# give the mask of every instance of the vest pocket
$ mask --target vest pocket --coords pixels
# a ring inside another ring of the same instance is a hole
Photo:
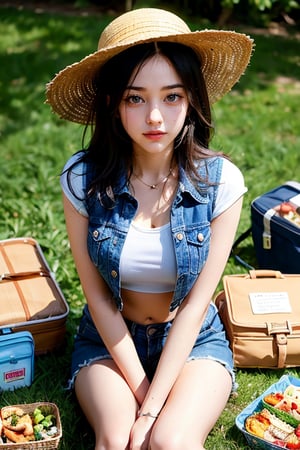
[[[209,225],[205,226],[202,225],[198,227],[194,227],[191,229],[186,231],[186,238],[188,254],[190,270],[190,273],[197,275],[199,274],[207,258],[209,248],[210,236],[210,229]]]

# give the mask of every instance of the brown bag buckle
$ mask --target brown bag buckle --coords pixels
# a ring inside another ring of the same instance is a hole
[[[290,322],[291,321],[286,320],[285,322],[279,323],[273,322],[265,324],[267,325],[268,336],[269,335],[271,335],[281,333],[288,334],[292,334],[292,326]]]
[[[282,369],[285,365],[287,353],[287,334],[292,335],[292,327],[290,322],[287,321],[282,323],[267,323],[268,335],[275,335],[275,342],[277,347],[278,353],[278,362],[277,367]]]

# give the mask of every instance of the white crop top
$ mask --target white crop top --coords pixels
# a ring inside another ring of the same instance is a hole
[[[148,228],[142,227],[132,222],[129,229],[121,254],[120,265],[121,287],[127,289],[139,292],[152,293],[160,293],[173,291],[175,287],[177,266],[176,265],[175,255],[171,232],[170,224],[155,228]]]
[[[121,283],[122,288],[128,289],[139,292],[153,293],[172,292],[175,286],[177,267],[171,233],[170,224],[155,229],[149,228],[144,228],[132,223],[129,230],[121,255],[120,265]],[[212,218],[215,218],[228,208],[244,194],[248,190],[245,186],[243,176],[239,169],[229,160],[224,158],[220,182],[217,193],[215,206]],[[84,216],[88,217],[84,201],[81,200],[84,196],[82,172],[84,166],[81,162],[71,173],[71,184],[76,195],[75,197],[68,185],[67,176],[66,172],[62,173],[61,180],[62,189],[77,211]],[[80,154],[75,154],[69,160],[65,166],[65,170],[80,157]]]

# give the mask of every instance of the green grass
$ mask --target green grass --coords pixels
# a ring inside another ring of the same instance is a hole
[[[77,17],[44,14],[0,8],[0,152],[1,160],[0,183],[0,239],[24,236],[31,236],[38,240],[70,306],[65,345],[60,352],[36,358],[34,382],[31,387],[1,394],[1,405],[26,402],[51,401],[56,402],[62,415],[63,435],[60,449],[89,450],[93,448],[93,434],[84,419],[73,395],[64,390],[68,377],[73,335],[79,320],[84,300],[73,265],[65,229],[58,176],[64,163],[73,152],[80,148],[82,127],[62,121],[53,115],[44,103],[45,84],[62,68],[95,50],[100,30],[110,21],[111,17]],[[299,105],[300,83],[300,42],[294,38],[251,34],[256,40],[256,49],[249,69],[234,90],[213,107],[217,130],[212,145],[227,152],[244,173],[249,191],[245,197],[239,232],[245,230],[250,225],[250,202],[256,196],[290,179],[299,179],[300,155],[300,124]],[[207,441],[207,450],[247,449],[245,440],[234,424],[235,417],[245,406],[282,375],[283,371],[259,370],[237,370],[237,377],[240,387],[238,396],[231,399]],[[224,273],[234,273],[245,271],[230,258]],[[250,255],[253,250],[251,239],[244,250]],[[294,369],[287,371],[297,376],[299,371]]]

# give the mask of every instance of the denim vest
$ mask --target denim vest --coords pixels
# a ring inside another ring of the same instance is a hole
[[[177,193],[171,207],[170,220],[177,265],[177,278],[173,296],[170,306],[170,311],[176,309],[182,302],[194,284],[207,258],[209,248],[211,232],[210,227],[218,186],[210,186],[201,182],[196,189],[182,168],[179,168],[179,183]],[[136,213],[137,207],[137,202],[128,189],[124,174],[113,188],[114,203],[106,194],[100,198],[98,194],[86,198],[86,206],[89,216],[88,243],[88,249],[91,259],[110,288],[117,307],[120,311],[124,308],[121,296],[120,269],[120,256],[130,224]],[[220,182],[223,158],[215,157],[202,162],[198,169],[204,180],[208,173],[208,178],[211,183],[216,183]],[[84,177],[87,185],[89,176]]]

